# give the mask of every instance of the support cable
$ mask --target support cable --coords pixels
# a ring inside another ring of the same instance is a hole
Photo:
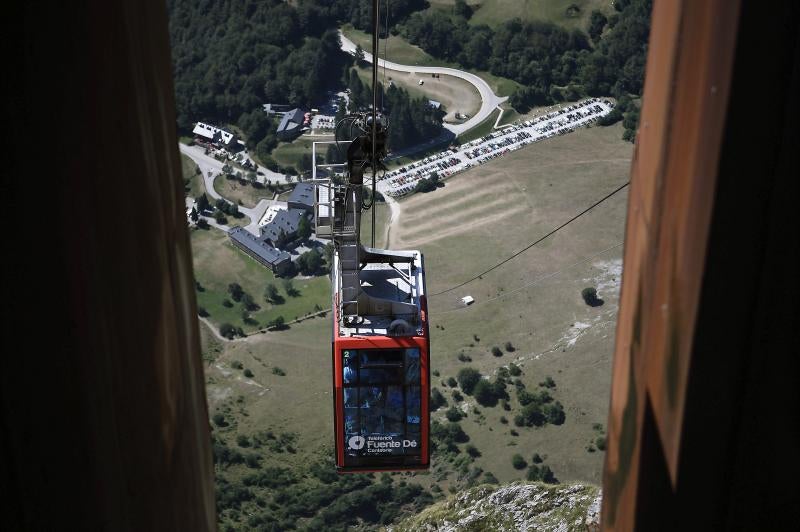
[[[373,94],[372,121],[372,156],[371,160],[372,168],[372,193],[374,197],[376,187],[377,159],[377,113],[378,93],[377,89],[378,79],[378,65],[379,59],[378,48],[380,28],[379,8],[380,4],[380,0],[373,0],[372,24],[373,28],[372,51],[372,90]],[[377,209],[372,209],[371,240],[371,247],[375,248],[376,216]]]
[[[521,291],[536,285],[543,281],[596,258],[613,249],[620,247],[624,244],[620,242],[603,250],[572,264],[550,273],[537,277],[532,281],[507,292],[504,292],[494,297],[484,300],[479,301],[468,306],[460,307],[444,311],[437,312],[437,315],[446,314],[475,308],[477,306],[510,296]]]

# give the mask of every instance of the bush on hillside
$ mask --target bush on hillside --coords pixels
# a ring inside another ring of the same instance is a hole
[[[471,395],[475,387],[481,379],[481,375],[479,371],[470,367],[460,369],[456,377],[461,388],[467,395]]]

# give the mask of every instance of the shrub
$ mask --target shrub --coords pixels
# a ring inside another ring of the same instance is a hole
[[[280,376],[284,376],[287,374],[286,373],[282,368],[278,367],[273,367],[272,370],[272,374]]]
[[[513,436],[519,436],[519,434],[516,430],[512,429],[508,432]]]
[[[497,374],[496,378],[497,380],[501,380],[504,382],[508,382],[510,379],[510,374],[507,367],[501,367],[497,370]]]
[[[542,405],[551,402],[552,398],[546,390],[531,393],[523,389],[517,389],[517,398],[521,405],[526,406],[532,404]]]
[[[242,288],[239,284],[234,282],[228,285],[228,292],[230,293],[233,300],[239,302],[244,294],[244,290]]]
[[[543,408],[543,413],[547,420],[549,422],[555,425],[560,425],[564,423],[566,417],[564,412],[563,407],[560,402],[556,401],[555,403],[545,404]]]
[[[439,375],[440,377],[440,372],[437,370],[433,370],[432,373],[433,375],[438,377]]]
[[[459,450],[456,444],[469,442],[469,438],[457,422],[450,422],[446,424],[442,424],[435,420],[431,422],[430,430],[430,434],[433,450],[438,453],[447,453],[458,454]]]
[[[253,453],[248,453],[245,458],[245,463],[249,468],[256,469],[260,468],[260,458],[257,454]]]
[[[480,452],[474,445],[470,444],[465,447],[465,449],[468,455],[474,458],[481,456]]]
[[[516,454],[512,456],[512,465],[514,468],[519,470],[524,468],[528,465],[527,464],[524,458],[519,454]]]
[[[461,388],[466,394],[471,395],[475,387],[481,379],[481,373],[475,369],[470,367],[460,369],[456,377]]]
[[[597,120],[597,124],[601,126],[609,126],[623,119],[623,115],[619,110],[615,108],[609,113],[601,117]]]
[[[502,351],[499,347],[495,346],[491,348],[491,352],[495,357],[499,357],[503,355]]]
[[[484,482],[488,484],[494,484],[496,485],[500,483],[493,473],[489,472],[485,472],[484,475]]]
[[[459,361],[464,362],[470,362],[472,361],[471,357],[463,353],[459,353],[458,357],[457,357]]]
[[[245,369],[243,373],[245,377],[250,378],[252,378],[254,375],[252,371],[248,368],[249,369]]]
[[[447,401],[438,389],[434,387],[431,391],[430,406],[431,410],[436,410],[439,408],[448,404]]]
[[[219,325],[219,331],[222,336],[232,340],[236,332],[234,326],[227,322]]]
[[[212,419],[215,425],[219,427],[223,427],[228,426],[228,424],[225,419],[224,415],[221,413],[217,413],[213,415]]]
[[[201,317],[207,317],[210,315],[209,314],[205,308],[201,306],[199,306],[198,309],[198,315]]]
[[[237,444],[241,447],[250,447],[250,443],[249,438],[245,435],[241,434],[237,436]]]
[[[534,453],[532,457],[532,462],[535,464],[539,464],[543,462],[543,460],[539,453]]]
[[[476,400],[480,405],[490,407],[496,406],[499,398],[496,396],[494,387],[487,380],[481,379],[476,385],[473,391],[473,394]]]
[[[508,424],[508,420],[505,416],[501,416],[500,418],[500,422],[503,424]]]
[[[603,300],[597,297],[597,290],[593,287],[587,287],[582,290],[581,295],[584,300],[586,304],[592,307],[596,307],[601,306],[604,302]]]
[[[549,388],[555,388],[556,384],[552,377],[548,376],[547,376],[544,381],[540,382],[538,386]]]
[[[243,369],[243,363],[237,360],[232,360],[230,363],[231,368],[240,370]]]
[[[229,308],[233,307],[233,303],[229,300],[227,298],[222,301],[222,305],[226,307],[227,308]]]
[[[507,341],[504,345],[506,351],[509,352],[513,352],[515,351],[515,347],[513,345],[510,341]]]
[[[501,401],[501,405],[502,409],[506,411],[510,411],[511,410],[511,406],[506,399],[502,399]]]
[[[459,409],[454,406],[452,406],[446,411],[445,415],[448,420],[452,422],[456,422],[461,420],[463,416],[463,412]]]
[[[451,376],[452,377],[448,377],[447,382],[446,380],[448,386],[452,388],[456,387],[457,386],[457,382],[456,379]]]
[[[459,424],[454,422],[450,422],[446,426],[447,431],[457,443],[464,443],[469,441],[469,437],[463,430]]]
[[[452,397],[455,402],[459,402],[463,401],[463,395],[457,390],[453,390],[452,395]]]
[[[541,406],[537,403],[531,403],[524,407],[519,415],[515,419],[515,424],[518,426],[543,426],[547,420],[547,418],[543,412]]]
[[[604,436],[600,436],[595,439],[595,444],[597,448],[598,449],[602,451],[606,451],[606,439]]]
[[[527,479],[531,481],[539,481],[552,484],[558,482],[551,469],[546,465],[539,466],[531,465],[528,470]]]

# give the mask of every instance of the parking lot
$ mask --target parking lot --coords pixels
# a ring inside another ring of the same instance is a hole
[[[443,179],[538,141],[570,132],[577,128],[592,123],[612,110],[614,105],[605,99],[591,98],[536,118],[508,126],[479,139],[439,153],[387,173],[382,178],[378,186],[379,191],[394,197],[404,196],[414,191],[417,184],[421,179],[430,177],[434,173]]]

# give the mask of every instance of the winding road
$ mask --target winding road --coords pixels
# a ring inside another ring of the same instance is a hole
[[[181,152],[189,157],[197,164],[201,171],[207,195],[213,200],[221,199],[230,202],[227,198],[222,197],[214,188],[214,179],[222,173],[223,163],[205,154],[203,149],[196,146],[190,146],[180,143],[179,147]],[[250,223],[244,228],[256,235],[260,234],[258,224],[269,206],[275,203],[275,200],[263,199],[255,207],[251,208],[238,206],[239,211],[250,219]],[[265,173],[267,179],[278,182],[286,183],[286,176],[259,167],[259,171]],[[227,231],[228,227],[217,224],[212,218],[205,217],[209,224],[223,231]],[[193,198],[187,198],[187,209],[192,207]]]
[[[489,117],[498,107],[509,98],[497,96],[485,80],[474,74],[456,69],[445,67],[417,66],[403,65],[379,59],[378,66],[388,69],[403,72],[423,74],[444,74],[460,78],[475,86],[481,96],[481,106],[478,112],[467,121],[461,124],[444,124],[442,126],[458,136],[475,127]],[[341,46],[342,50],[353,55],[358,46],[340,32]],[[372,54],[364,51],[366,62],[372,62]]]

